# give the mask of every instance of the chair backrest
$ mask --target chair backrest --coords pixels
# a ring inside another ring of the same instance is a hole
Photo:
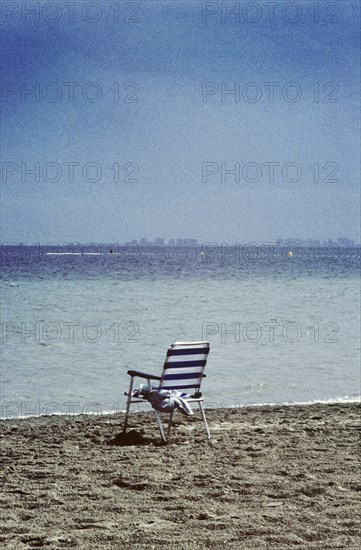
[[[164,365],[161,379],[159,387],[166,389],[172,389],[188,391],[194,389],[195,393],[199,393],[205,367],[210,348],[210,344],[206,341],[200,342],[177,342],[171,345],[168,349]]]

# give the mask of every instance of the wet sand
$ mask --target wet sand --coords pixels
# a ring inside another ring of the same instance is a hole
[[[52,417],[1,421],[1,508],[0,547],[15,549],[31,548],[132,549],[201,549],[205,548],[258,549],[278,548],[357,549],[361,546],[361,496],[359,435],[360,406],[355,404],[285,406],[211,410],[206,411],[213,438],[207,442],[199,415],[186,419],[177,414],[169,445],[161,445],[153,412],[137,413],[130,417],[129,436],[125,442],[120,439],[122,415],[106,416]]]

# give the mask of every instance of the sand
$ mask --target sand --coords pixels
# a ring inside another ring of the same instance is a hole
[[[201,549],[205,548],[260,549],[278,548],[357,549],[361,546],[360,525],[360,498],[361,494],[359,440],[360,405],[354,404],[304,405],[211,410],[206,411],[213,437],[207,442],[198,414],[188,419],[176,414],[171,443],[161,445],[153,412],[135,413],[130,418],[130,436],[123,446],[118,446],[122,415],[106,416],[52,417],[1,421],[1,512],[0,547],[16,549],[30,548],[133,549]]]

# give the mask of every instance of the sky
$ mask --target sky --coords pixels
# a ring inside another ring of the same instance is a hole
[[[360,242],[360,3],[348,0],[326,1],[231,2],[155,1],[116,2],[79,0],[72,2],[6,1],[1,4],[1,241],[17,243],[122,242],[143,238],[195,238],[202,242],[273,242],[278,238],[293,237],[323,240],[347,237]]]

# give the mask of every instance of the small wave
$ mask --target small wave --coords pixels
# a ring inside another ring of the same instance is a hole
[[[265,402],[255,403],[257,402],[236,403],[233,405],[221,404],[221,406],[213,406],[217,405],[212,401],[210,409],[234,409],[258,407],[276,407],[283,406],[287,407],[298,406],[305,406],[319,404],[361,404],[361,395],[357,396],[347,396],[324,399],[319,399],[307,401]],[[12,416],[1,416],[0,420],[18,420],[56,416],[62,417],[97,416],[106,416],[118,414],[125,414],[125,409],[107,409],[106,410],[94,411],[88,410],[85,412],[55,412],[40,414]],[[143,411],[146,409],[140,408],[137,410],[132,408],[132,415]],[[207,408],[207,400],[204,401],[205,408]],[[143,404],[148,405],[145,401]]]
[[[125,409],[120,410],[119,409],[115,410],[94,411],[80,412],[55,412],[40,414],[29,415],[7,416],[0,416],[0,421],[9,420],[14,420],[12,421],[20,420],[38,418],[43,418],[56,416],[57,417],[62,417],[97,416],[103,416],[119,414],[125,414]],[[132,414],[141,411],[132,410]]]
[[[361,403],[361,395],[357,396],[350,396],[338,397],[326,399],[319,399],[304,401],[293,401],[277,402],[247,403],[243,406],[257,407],[270,406],[292,406],[322,404],[344,404]],[[240,407],[238,404],[232,407]]]
[[[113,253],[87,252],[47,252],[46,255],[49,256],[101,256],[109,254],[114,255],[118,255],[117,253]]]

